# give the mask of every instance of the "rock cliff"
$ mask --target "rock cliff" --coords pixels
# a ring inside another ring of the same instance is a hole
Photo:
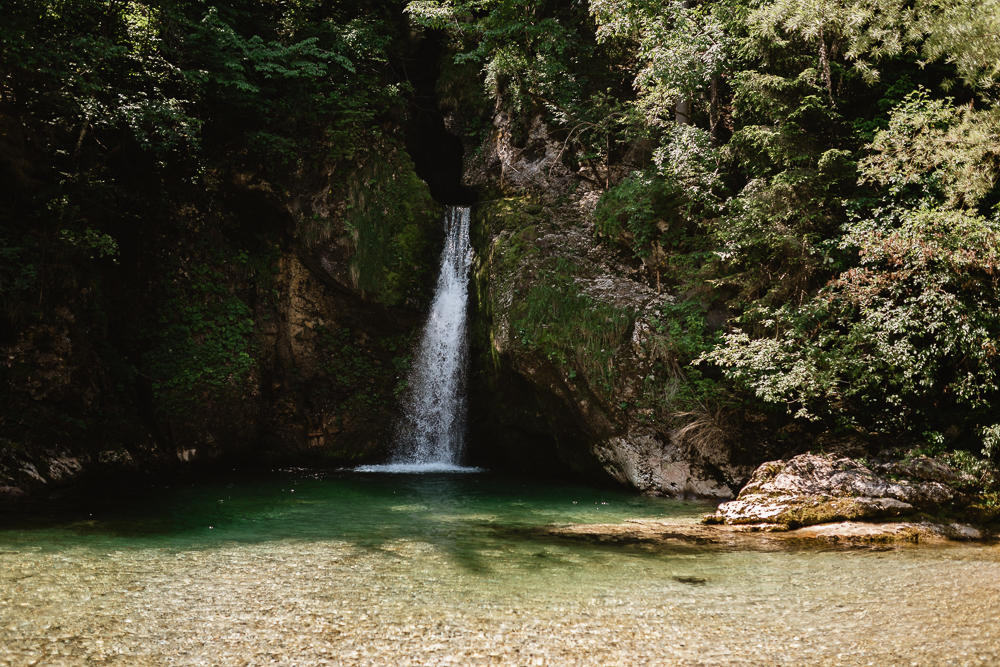
[[[232,457],[260,460],[302,458],[336,464],[375,459],[385,454],[399,393],[405,385],[413,331],[429,298],[440,244],[440,206],[433,201],[406,154],[397,147],[379,146],[358,162],[347,178],[326,167],[291,174],[287,190],[248,172],[213,174],[214,199],[196,204],[198,197],[167,206],[147,226],[151,231],[117,264],[108,261],[95,269],[68,256],[58,258],[44,278],[42,300],[22,323],[0,337],[0,384],[5,395],[0,411],[0,499],[32,494],[88,474],[149,471],[190,461]]]
[[[475,357],[471,385],[471,437],[478,462],[532,470],[568,471],[591,479],[611,479],[640,491],[682,497],[729,498],[753,469],[751,461],[741,459],[707,406],[691,413],[691,403],[680,400],[686,378],[677,364],[666,313],[679,296],[650,282],[640,266],[599,243],[594,234],[594,209],[603,187],[588,171],[570,172],[558,161],[561,145],[537,119],[520,146],[515,144],[508,118],[499,112],[485,144],[466,168],[466,183],[481,190],[483,201],[475,207],[474,322],[472,336]],[[629,165],[614,168],[624,174]]]

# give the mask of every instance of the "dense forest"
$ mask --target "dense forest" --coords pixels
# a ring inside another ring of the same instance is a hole
[[[0,375],[0,445],[8,457],[59,442],[99,437],[131,443],[145,427],[161,439],[180,439],[190,402],[222,401],[254,384],[276,386],[261,352],[284,251],[348,237],[349,282],[374,313],[408,322],[426,305],[437,243],[436,209],[433,170],[419,150],[419,117],[431,97],[474,159],[502,112],[525,138],[539,122],[559,147],[557,166],[602,192],[593,215],[596,240],[638,268],[639,280],[677,296],[661,319],[668,350],[661,373],[684,384],[671,398],[670,420],[716,418],[738,440],[741,414],[810,437],[823,433],[898,443],[946,460],[990,483],[1000,448],[1000,0],[593,0],[569,3],[552,0],[388,1],[6,0],[0,10]],[[321,389],[360,404],[351,413],[390,406],[396,375],[377,369],[407,365],[394,346],[374,353],[356,327],[306,333],[343,354],[300,402],[312,404]],[[59,354],[94,373],[61,381]],[[324,191],[330,210],[293,204],[305,192]],[[390,383],[386,392],[364,394],[371,378]],[[499,185],[475,193],[482,200],[504,196]],[[726,322],[711,325],[707,313],[722,311]],[[405,346],[406,322],[391,330]]]

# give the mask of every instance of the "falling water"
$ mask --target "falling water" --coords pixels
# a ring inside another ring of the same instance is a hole
[[[409,393],[404,403],[405,414],[397,433],[394,466],[447,469],[459,465],[464,443],[466,405],[464,388],[467,359],[466,321],[469,271],[472,259],[472,251],[469,237],[470,209],[466,207],[448,207],[445,217],[446,240],[441,259],[441,269],[431,309],[409,378]]]

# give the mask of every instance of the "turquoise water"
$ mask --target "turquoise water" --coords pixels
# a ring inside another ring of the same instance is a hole
[[[5,516],[0,524],[0,665],[325,665],[914,665],[1000,665],[1000,553],[996,547],[968,545],[851,550],[722,548],[703,544],[592,543],[555,538],[538,529],[551,524],[616,522],[641,517],[693,523],[710,505],[636,496],[621,491],[480,473],[399,474],[288,470],[257,474],[221,473],[138,489],[106,489],[101,494],[77,494],[36,508],[34,515]]]
[[[640,496],[620,490],[511,477],[483,472],[406,474],[292,469],[267,473],[243,474],[232,471],[198,479],[110,492],[86,489],[36,508],[36,512],[0,519],[0,539],[11,545],[36,545],[45,549],[70,544],[100,548],[112,544],[128,547],[208,548],[228,542],[247,543],[286,540],[343,540],[364,548],[377,548],[396,539],[417,539],[464,548],[471,559],[480,541],[495,539],[496,529],[537,527],[545,524],[614,522],[635,517],[697,519],[715,505]]]

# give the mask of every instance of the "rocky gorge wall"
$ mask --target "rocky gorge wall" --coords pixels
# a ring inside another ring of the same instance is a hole
[[[476,253],[472,292],[469,461],[486,466],[621,484],[649,494],[727,499],[749,478],[761,454],[741,450],[713,406],[692,398],[675,349],[683,332],[677,308],[698,301],[652,282],[642,264],[599,242],[594,232],[594,208],[605,187],[648,159],[640,142],[602,178],[590,166],[571,171],[560,158],[565,146],[537,117],[525,126],[502,109],[486,114],[474,92],[479,79],[457,70],[434,40],[425,37],[408,46],[413,52],[414,117],[396,128],[414,159],[394,140],[373,145],[350,165],[303,165],[279,185],[250,168],[203,174],[205,193],[189,187],[154,212],[119,263],[83,270],[71,263],[47,277],[45,307],[0,342],[0,387],[9,398],[0,411],[0,490],[7,498],[29,494],[86,474],[145,471],[210,459],[301,460],[337,465],[385,458],[415,332],[429,300],[441,241],[441,207],[430,195],[475,200],[473,236]],[[464,173],[442,163],[462,154],[455,142],[464,144]],[[707,313],[720,326],[726,314]]]
[[[189,462],[219,459],[320,461],[332,465],[376,459],[386,452],[399,393],[405,385],[412,338],[430,294],[440,242],[440,206],[433,201],[403,150],[381,145],[360,160],[347,178],[328,167],[299,172],[287,190],[248,172],[216,175],[218,196],[211,202],[186,201],[161,212],[154,231],[133,254],[92,271],[70,261],[48,275],[43,306],[1,342],[0,384],[5,398],[0,410],[0,500],[33,495],[86,476],[153,471]]]
[[[52,299],[60,305],[1,345],[7,386],[0,485],[10,498],[87,474],[147,470],[194,461],[237,457],[249,460],[306,460],[335,465],[385,458],[415,331],[429,298],[440,246],[440,212],[404,151],[380,145],[357,163],[348,177],[323,168],[300,172],[286,189],[248,172],[217,175],[220,197],[212,203],[175,205],[134,262],[147,266],[141,275],[128,276],[126,266],[106,271],[136,290],[66,283]],[[482,147],[468,144],[462,193],[476,192],[473,239],[477,254],[472,287],[469,454],[473,463],[546,475],[565,475],[679,497],[730,498],[759,461],[740,452],[706,405],[691,415],[691,401],[683,401],[686,379],[675,361],[672,316],[678,295],[650,284],[639,265],[597,241],[593,211],[602,190],[590,175],[554,165],[561,147],[538,120],[517,146],[508,117],[499,111]],[[462,121],[445,115],[445,123],[459,131]]]
[[[474,210],[474,244],[477,250],[474,277],[473,367],[470,385],[470,438],[476,463],[511,467],[525,471],[558,471],[593,480],[612,480],[643,492],[683,497],[730,498],[750,474],[756,461],[737,452],[706,406],[697,416],[680,419],[685,379],[672,348],[670,312],[679,295],[650,285],[640,266],[599,243],[594,233],[594,209],[602,190],[587,171],[571,172],[558,161],[562,146],[538,118],[518,146],[510,120],[502,111],[494,117],[492,131],[467,165],[464,182],[484,195]],[[625,174],[630,167],[627,161],[616,169]]]

